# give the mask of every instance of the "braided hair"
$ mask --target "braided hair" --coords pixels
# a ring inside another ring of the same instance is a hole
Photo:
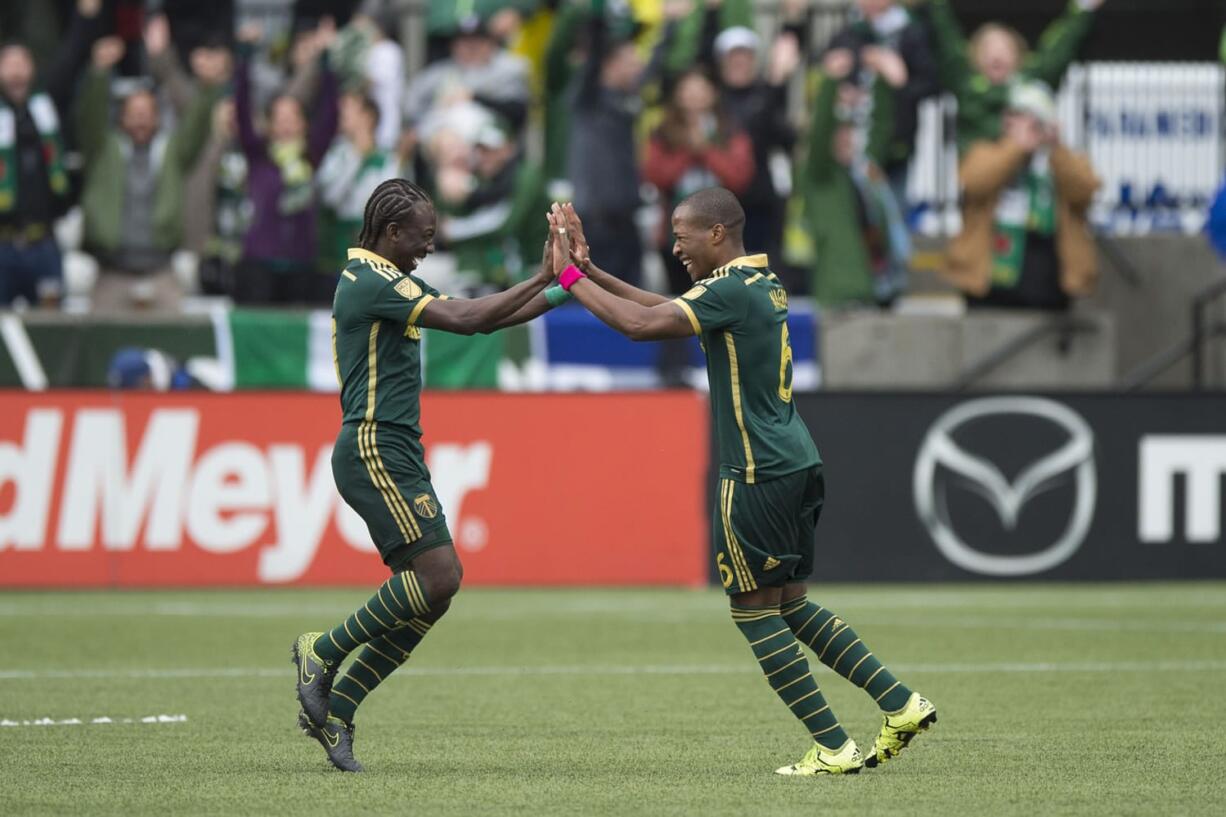
[[[371,250],[388,225],[402,221],[418,205],[432,205],[431,199],[423,189],[411,181],[401,178],[394,178],[381,183],[372,193],[365,206],[363,224],[358,240],[359,247]]]

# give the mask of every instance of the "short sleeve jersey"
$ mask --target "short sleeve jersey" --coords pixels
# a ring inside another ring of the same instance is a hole
[[[740,257],[694,285],[690,290],[674,301],[687,316],[706,353],[711,405],[720,461],[720,476],[748,483],[763,482],[820,464],[820,457],[810,434],[796,411],[792,399],[792,352],[787,328],[788,294],[770,270],[765,254]]]
[[[351,248],[334,296],[333,311],[333,351],[340,389],[344,423],[374,422],[402,427],[416,439],[420,438],[420,394],[422,383],[420,360],[421,331],[417,323],[427,305],[433,300],[447,298],[419,278],[401,271],[389,261],[365,249]]]

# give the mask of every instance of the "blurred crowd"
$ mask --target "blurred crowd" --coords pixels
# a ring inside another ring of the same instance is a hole
[[[1088,159],[1061,143],[1053,93],[1088,33],[1101,0],[1073,0],[1033,48],[1007,24],[990,24],[966,36],[948,0],[855,0],[845,6],[842,31],[816,42],[812,2],[785,0],[760,10],[749,0],[539,0],[431,2],[413,12],[397,0],[52,0],[0,4],[0,305],[57,306],[65,293],[63,216],[81,214],[73,245],[92,260],[89,302],[94,311],[176,310],[186,294],[225,296],[240,304],[329,304],[346,246],[355,243],[368,194],[387,177],[406,176],[428,188],[438,207],[440,253],[431,267],[458,294],[478,295],[518,281],[539,256],[549,200],[572,199],[584,219],[594,259],[624,280],[680,291],[689,283],[670,251],[666,210],[696,189],[719,184],[738,194],[747,211],[746,246],[767,254],[793,290],[826,305],[889,305],[906,291],[912,254],[907,181],[922,101],[946,92],[956,98],[962,230],[945,248],[943,273],[972,303],[1061,310],[1095,285],[1094,250],[1085,216],[1098,182]],[[409,14],[426,27],[423,66],[409,67],[404,39]]]

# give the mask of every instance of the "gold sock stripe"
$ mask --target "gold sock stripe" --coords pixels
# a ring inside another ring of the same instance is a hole
[[[800,635],[807,626],[821,613],[823,608],[820,607],[798,628],[794,631],[798,639]],[[833,618],[832,614],[831,618]]]
[[[380,683],[384,680],[382,675],[359,657],[355,657],[355,662],[363,667],[377,678]]]
[[[900,685],[900,682],[894,681],[896,682],[873,700],[879,703],[883,697],[884,697],[895,688]]]
[[[355,650],[362,642],[357,639],[351,632],[349,629],[347,619],[343,622],[342,626],[347,636],[353,641],[354,645]]]
[[[424,595],[413,571],[405,571],[400,574],[408,596],[410,607],[417,616],[422,616],[429,612],[429,608],[426,604]]]
[[[360,620],[360,616],[356,613],[352,616],[366,635],[368,641],[374,638],[376,636],[373,636]]]
[[[339,695],[352,703],[356,707],[360,703],[344,693],[335,686],[332,689],[332,693]]]
[[[757,608],[744,608],[730,607],[730,614],[735,622],[755,621],[767,618],[778,616],[779,614],[778,608],[773,607]]]
[[[384,653],[371,643],[365,645],[374,652],[382,657],[394,665],[398,666],[404,661],[398,661]]]
[[[393,597],[394,601],[396,601],[394,593],[389,585],[390,579],[381,586],[377,592],[377,596],[381,604],[396,623],[396,626],[402,626],[407,622],[399,618],[388,606],[382,598],[382,591],[386,586]]]
[[[872,652],[867,652],[851,669],[846,677],[850,682],[853,678],[854,674],[861,664],[870,657],[872,656]]]
[[[791,601],[781,605],[781,613],[785,616],[793,614],[808,604],[806,596],[801,596]]]
[[[357,684],[367,695],[371,691],[350,672],[345,677],[341,679],[341,683],[348,681]]]
[[[775,692],[779,693],[791,686],[804,680],[812,677],[811,672],[806,672],[804,674],[781,686],[776,688]]]
[[[757,588],[757,584],[750,569],[735,533],[731,517],[736,482],[732,480],[727,480],[728,487],[725,517],[729,552],[734,563],[740,563],[743,578],[741,585],[742,591],[749,591]]]
[[[820,714],[830,708],[828,704],[823,704],[821,707],[811,712],[804,716],[800,716],[799,719],[803,721],[807,720],[807,719]]]
[[[784,633],[790,633],[790,628],[785,627],[774,633],[756,641],[751,642],[749,646],[753,647],[765,642]]]
[[[815,732],[811,733],[812,737],[816,738],[834,730],[840,728],[840,724],[836,722],[836,723],[829,727],[819,732]]]
[[[787,650],[795,644],[794,639],[793,642],[785,645],[779,649],[765,656],[759,657],[758,660],[760,664],[781,653]]]
[[[367,440],[368,423],[359,423],[358,437],[359,457],[365,466],[372,483],[383,499],[392,517],[406,542],[410,542],[417,538],[412,535],[412,531],[402,514],[401,509],[394,499],[389,493],[380,473],[375,467],[374,460],[369,451]]]
[[[763,613],[757,615],[732,619],[738,624],[751,623],[761,621],[775,617],[777,613]]]
[[[866,690],[876,676],[886,668],[882,665],[871,675],[869,677],[864,683],[859,686]]]
[[[802,701],[814,695],[819,694],[820,690],[816,688],[810,692],[805,694],[799,698],[791,702],[786,704],[789,708]]]
[[[835,629],[819,654],[819,660],[823,660],[825,653],[836,638],[845,630],[850,627],[845,622],[842,627]]]
[[[849,650],[857,644],[862,644],[861,639],[857,638],[850,644],[836,657],[830,667],[837,672],[837,667],[839,662]]]
[[[377,621],[381,627],[382,627],[386,630],[394,629],[384,622],[381,618],[377,616],[369,606],[368,602],[363,605],[369,615]]]
[[[797,663],[804,660],[804,656],[802,655],[791,662],[769,673],[765,676],[768,680],[775,675],[787,669]]]
[[[413,619],[408,622],[407,626],[423,638],[428,634],[430,627],[426,624],[417,619]]]
[[[832,614],[831,615],[814,634],[807,644],[812,648],[816,650],[815,643],[817,639],[829,624],[838,617]]]

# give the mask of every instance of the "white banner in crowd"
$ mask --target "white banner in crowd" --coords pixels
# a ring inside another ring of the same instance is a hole
[[[1091,214],[1097,228],[1121,234],[1167,231],[1198,232],[1203,226],[1208,205],[1223,180],[1223,121],[1226,105],[1226,68],[1216,63],[1124,63],[1106,62],[1072,66],[1058,94],[1061,137],[1068,144],[1089,154],[1103,183]],[[957,230],[957,156],[952,140],[956,106],[951,96],[923,103],[909,187],[911,202],[920,207],[919,229],[934,235]]]

